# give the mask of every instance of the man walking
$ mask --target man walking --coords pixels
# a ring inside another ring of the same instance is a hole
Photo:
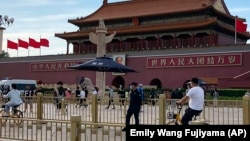
[[[131,85],[132,91],[131,89],[130,98],[130,102],[129,107],[127,111],[126,120],[126,126],[122,131],[126,131],[126,128],[130,123],[130,119],[132,115],[134,115],[135,121],[135,125],[139,125],[139,114],[140,112],[142,99],[141,98],[141,94],[138,90],[137,88],[137,84],[136,82],[132,82]]]
[[[113,86],[110,86],[109,91],[109,103],[107,107],[106,108],[106,109],[110,109],[109,108],[112,102],[113,106],[113,109],[115,109],[114,100],[114,91],[112,87]]]

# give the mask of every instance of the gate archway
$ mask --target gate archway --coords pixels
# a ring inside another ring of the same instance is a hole
[[[158,87],[156,88],[162,88],[162,85],[161,80],[157,79],[159,78],[154,78],[156,79],[151,80],[150,85],[154,85]]]
[[[125,80],[122,78],[124,77],[118,76],[114,78],[112,82],[112,85],[116,87],[117,88],[121,87],[120,86],[121,84],[124,88],[125,86]]]

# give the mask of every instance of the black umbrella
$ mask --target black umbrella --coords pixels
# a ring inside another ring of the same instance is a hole
[[[123,73],[132,72],[136,72],[136,71],[122,64],[115,62],[112,58],[104,56],[105,57],[97,57],[96,59],[85,62],[86,63],[78,64],[73,66],[67,67],[70,69],[82,70],[86,70],[102,72],[112,72]]]
[[[86,63],[79,64],[72,66],[68,67],[69,69],[82,70],[86,70],[99,72],[103,72],[103,76],[104,74],[104,72],[112,72],[123,73],[132,72],[136,72],[136,71],[122,64],[118,63],[111,58],[109,57],[103,56],[105,57],[97,57],[96,59],[85,62]],[[102,82],[102,89],[102,91],[104,87]],[[101,107],[100,109],[100,114],[101,112]],[[104,76],[103,77],[104,79]]]

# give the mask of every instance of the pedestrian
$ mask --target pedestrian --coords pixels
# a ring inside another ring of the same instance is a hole
[[[65,93],[65,89],[63,87],[63,82],[59,81],[57,84],[57,89],[56,87],[54,93],[55,97],[56,107],[57,110],[55,111],[59,112],[60,111],[62,107],[60,106],[62,106],[61,103],[64,98],[66,94]]]
[[[75,92],[76,102],[77,104],[74,106],[77,107],[77,106],[80,102],[80,91],[81,93],[79,86],[77,86]]]
[[[122,85],[121,84],[118,92],[120,99],[120,101],[121,105],[119,106],[123,105],[124,106],[125,99],[126,93],[125,95],[125,91]]]
[[[213,85],[212,87],[211,94],[213,97],[213,106],[216,107],[218,102],[219,93],[217,89],[217,87],[216,89]]]
[[[150,91],[150,92],[149,96],[150,94],[151,103],[154,107],[155,104],[155,94],[156,96],[155,89],[153,87]]]
[[[30,111],[32,114],[33,110],[33,97],[35,93],[33,89],[30,85],[26,85],[26,87],[24,91],[24,103],[25,107],[24,112],[26,112],[29,104],[30,107]]]
[[[80,90],[79,86],[77,86],[75,92],[75,97],[78,98],[80,97]]]
[[[44,92],[41,86],[37,87],[37,90],[35,92],[36,97],[40,92],[43,96],[44,94]]]
[[[70,89],[71,88],[67,88],[67,90],[65,92],[65,97],[68,103],[71,99],[71,97],[72,93]]]
[[[132,82],[130,86],[131,86],[130,99],[130,101],[126,116],[126,120],[125,123],[126,127],[122,129],[122,131],[126,131],[126,128],[130,123],[131,116],[134,115],[135,123],[135,125],[139,125],[139,115],[141,107],[142,97],[141,99],[141,94],[138,90],[137,88],[137,84],[136,82]]]
[[[186,91],[185,92],[185,96],[191,88],[191,82],[188,82],[187,85]]]
[[[82,90],[80,92],[80,99],[79,108],[82,106],[87,107],[86,102],[86,96],[85,87],[82,87]]]
[[[141,108],[141,112],[143,112],[144,98],[144,92],[143,85],[144,84],[140,83],[138,89],[138,90],[140,93],[141,97],[141,101],[142,107]]]
[[[199,86],[198,82],[198,78],[192,78],[191,81],[191,87],[192,87],[184,97],[176,102],[178,104],[182,104],[186,102],[187,101],[189,101],[188,106],[188,107],[185,111],[184,115],[182,117],[181,121],[183,125],[188,125],[190,121],[191,121],[194,116],[198,115],[202,112],[204,104],[204,90]]]
[[[88,87],[84,87],[85,95],[85,100],[84,98],[85,103],[85,107],[89,106],[88,105],[87,101],[89,92],[87,88]]]
[[[110,86],[109,91],[109,103],[107,107],[106,108],[106,109],[110,109],[109,108],[112,102],[113,105],[113,108],[111,109],[115,109],[114,100],[114,91],[112,87],[113,86]]]

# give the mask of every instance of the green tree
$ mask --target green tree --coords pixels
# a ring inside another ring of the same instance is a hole
[[[1,54],[0,52],[0,58],[2,58],[9,57],[9,53],[4,51],[3,50]]]

